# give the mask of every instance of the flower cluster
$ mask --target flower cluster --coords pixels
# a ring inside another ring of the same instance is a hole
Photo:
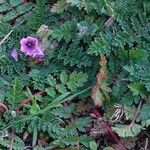
[[[38,41],[38,39],[30,36],[29,36],[25,38],[22,38],[20,42],[21,46],[21,48],[20,48],[23,53],[28,56],[30,56],[34,58],[37,58],[42,59],[44,57],[44,53],[42,47],[42,46]]]

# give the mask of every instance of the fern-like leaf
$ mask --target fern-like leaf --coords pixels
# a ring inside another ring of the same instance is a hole
[[[125,137],[123,138],[128,137],[134,137],[140,133],[143,127],[142,125],[135,124],[131,127],[130,127],[126,125],[116,125],[116,126],[112,128],[116,133],[119,133],[117,134],[121,137]]]

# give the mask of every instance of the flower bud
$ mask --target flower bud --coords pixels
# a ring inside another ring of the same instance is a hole
[[[11,115],[14,119],[16,116],[16,111],[12,110],[11,113]]]
[[[46,25],[40,25],[42,26],[38,29],[37,34],[39,38],[44,39],[48,37],[52,32],[52,30],[48,29],[48,26]]]

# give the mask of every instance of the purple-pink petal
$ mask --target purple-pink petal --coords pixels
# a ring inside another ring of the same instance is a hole
[[[20,46],[21,44],[20,50],[26,55],[30,56],[34,58],[42,59],[44,57],[44,53],[41,43],[38,42],[38,39],[30,36],[26,37],[28,38],[22,38],[20,41]]]
[[[38,39],[33,37],[28,36],[27,38],[22,38],[20,42],[21,46],[20,48],[22,52],[23,52],[27,55],[32,56],[33,52],[38,46]]]
[[[17,49],[13,49],[12,53],[11,51],[11,56],[13,57],[15,61],[18,61],[18,54],[16,50]]]
[[[44,57],[44,53],[43,50],[41,50],[38,46],[34,52],[33,50],[33,56],[34,58],[38,58],[42,59]]]
[[[113,22],[113,18],[111,17],[105,22],[105,26],[108,27],[112,26]]]

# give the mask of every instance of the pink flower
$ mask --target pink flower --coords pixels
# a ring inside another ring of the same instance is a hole
[[[26,38],[22,38],[20,42],[21,46],[21,51],[25,53],[26,55],[31,56],[33,55],[33,51],[38,47],[38,39],[33,37],[30,37],[30,36]]]
[[[31,37],[29,36],[26,38],[21,39],[20,43],[21,45],[21,51],[26,54],[26,55],[31,56],[34,58],[42,59],[44,57],[44,53],[42,47],[39,43],[37,38]]]
[[[38,58],[42,59],[44,56],[44,52],[38,47],[37,46],[36,50],[33,51],[33,56],[34,58]]]

